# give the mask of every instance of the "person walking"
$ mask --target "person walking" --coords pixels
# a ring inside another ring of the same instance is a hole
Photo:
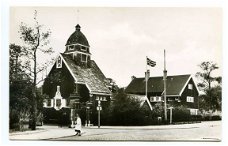
[[[75,135],[81,136],[81,119],[77,113],[76,115],[76,119],[75,123],[76,121],[75,126],[75,130],[76,134]]]

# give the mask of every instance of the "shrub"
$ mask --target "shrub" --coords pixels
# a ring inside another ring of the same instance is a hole
[[[146,120],[147,119],[149,118],[149,114],[146,112],[149,112],[145,109],[140,107],[140,101],[137,99],[129,97],[127,94],[125,94],[123,90],[119,90],[117,94],[114,97],[115,100],[114,101],[111,107],[112,107],[111,112],[111,119],[110,124],[113,125],[121,125],[125,126],[136,125],[144,125]]]
[[[217,121],[215,120],[221,120],[221,117],[218,115],[214,115],[216,116],[212,116],[211,120]]]
[[[182,106],[177,106],[179,107],[175,107],[173,110],[173,122],[179,122],[190,121],[191,119],[191,117],[189,109],[185,108],[187,107]]]

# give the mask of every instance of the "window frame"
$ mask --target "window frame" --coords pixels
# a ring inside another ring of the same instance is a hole
[[[89,55],[84,54],[82,54],[81,53],[81,62],[87,63],[87,56]],[[84,55],[85,57],[85,62],[82,58],[84,58],[82,56]]]
[[[80,46],[80,49],[83,51],[87,51],[87,47],[84,46]]]
[[[189,83],[188,86],[188,88],[189,90],[193,90],[193,84]]]
[[[56,68],[62,68],[62,58],[59,56],[56,62]]]
[[[51,107],[52,105],[51,99],[47,99],[47,107]]]
[[[162,102],[162,97],[160,96],[151,96],[150,98],[150,102]]]
[[[69,51],[71,51],[75,49],[75,45],[69,45],[68,48]],[[72,48],[71,49],[71,47],[72,47]]]
[[[187,96],[186,98],[186,102],[194,103],[194,97],[190,96]]]

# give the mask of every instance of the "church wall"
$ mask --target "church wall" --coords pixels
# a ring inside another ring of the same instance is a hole
[[[56,64],[54,64],[54,65],[48,76],[45,80],[43,87],[43,93],[48,95],[50,97],[48,98],[53,98],[55,95],[57,88],[57,86],[60,86],[60,91],[63,98],[67,98],[69,97],[71,93],[73,93],[75,89],[75,85],[74,80],[64,63],[62,64],[62,68],[56,68]]]

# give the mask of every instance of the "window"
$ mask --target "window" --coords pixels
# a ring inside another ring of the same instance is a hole
[[[74,109],[80,109],[80,103],[78,102],[74,102],[73,105]]]
[[[66,106],[70,106],[70,100],[68,98],[66,101]]]
[[[74,50],[74,45],[70,45],[69,47],[68,45],[69,50]]]
[[[190,115],[198,115],[198,109],[190,109]]]
[[[194,102],[194,98],[195,97],[187,96],[187,100],[185,101],[190,102]]]
[[[161,97],[157,96],[156,99],[156,101],[161,101]]]
[[[150,102],[158,102],[162,101],[160,96],[153,96],[155,97],[150,97]]]
[[[47,106],[50,107],[51,105],[51,99],[47,99]]]
[[[56,68],[62,68],[62,60],[60,56],[59,56],[56,63]]]
[[[100,97],[96,96],[96,100],[99,100],[99,98]]]
[[[72,53],[73,57],[73,59],[77,58],[77,53],[75,52],[76,53]]]
[[[188,89],[192,90],[193,89],[193,85],[192,84],[188,84]]]
[[[56,99],[56,107],[60,107],[61,105],[61,99]]]
[[[87,55],[83,54],[81,54],[81,61],[83,62],[87,62]]]
[[[83,51],[87,51],[87,48],[83,46],[81,46],[81,50]]]

